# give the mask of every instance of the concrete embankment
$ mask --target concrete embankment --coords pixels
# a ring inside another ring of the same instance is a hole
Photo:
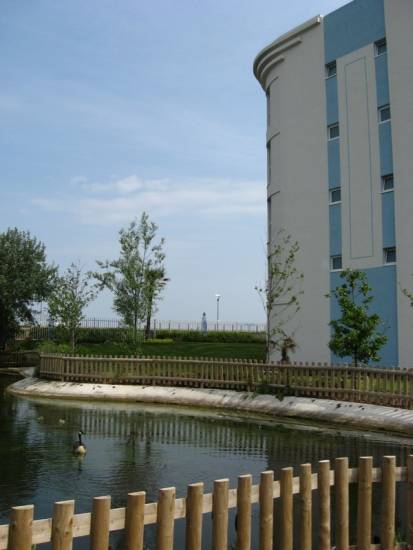
[[[263,414],[273,417],[301,418],[313,421],[344,425],[348,428],[356,428],[394,432],[413,436],[413,411],[388,407],[301,397],[285,397],[281,401],[276,396],[226,390],[170,387],[97,384],[48,381],[35,378],[27,378],[10,385],[8,390],[11,394],[32,397],[97,401],[135,402],[157,403],[165,405],[181,405],[195,407],[222,409],[248,413]]]

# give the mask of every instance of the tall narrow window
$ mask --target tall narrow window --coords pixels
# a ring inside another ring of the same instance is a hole
[[[330,267],[332,271],[337,271],[342,269],[342,257],[341,255],[337,255],[335,256],[331,256],[330,261]]]
[[[328,127],[328,139],[331,140],[339,138],[340,135],[339,130],[339,125],[340,124],[336,123],[329,126]]]
[[[387,174],[389,175],[382,176],[381,181],[382,179],[382,190],[383,192],[392,191],[394,190],[394,179],[393,174]]]
[[[341,188],[339,187],[337,188],[331,189],[329,195],[330,193],[330,204],[336,204],[341,202]]]
[[[268,233],[267,240],[269,244],[271,242],[272,224],[271,202],[271,197],[270,196],[267,200],[267,223]]]
[[[384,263],[387,264],[391,264],[396,262],[396,248],[394,247],[387,247],[389,248],[384,248]]]
[[[384,106],[383,106],[378,109],[379,117],[379,122],[381,123],[389,121],[391,117],[390,105],[386,105]]]

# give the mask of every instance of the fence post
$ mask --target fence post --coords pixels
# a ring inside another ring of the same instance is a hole
[[[161,489],[159,495],[157,511],[157,550],[173,550],[174,519],[175,503],[175,488],[173,487]]]
[[[407,527],[408,531],[407,538],[408,549],[411,550],[413,549],[413,455],[408,455],[407,466],[407,515],[408,513],[407,522]]]
[[[34,507],[33,505],[29,505],[25,506],[20,506],[11,508],[9,531],[8,536],[8,543],[7,550],[31,550],[32,546],[32,530]]]
[[[330,508],[330,460],[324,460],[318,462],[318,488],[319,510],[319,544],[318,546],[319,550],[330,550],[331,546],[331,531]]]
[[[237,515],[236,538],[236,550],[250,550],[251,546],[251,499],[252,477],[249,473],[248,475],[242,475],[238,477],[237,504]]]
[[[227,550],[228,544],[228,495],[229,479],[223,479],[221,480],[215,480],[213,488],[212,531],[212,550]]]
[[[53,509],[51,541],[53,550],[72,550],[73,531],[74,501],[75,500],[70,500],[66,501],[55,502]]]
[[[143,550],[144,530],[144,516],[145,492],[139,492],[129,493],[127,497],[127,502],[125,522],[126,540],[126,550]]]
[[[100,497],[95,497],[93,501],[91,521],[90,542],[90,550],[107,550],[109,545],[110,510],[111,500],[111,496],[104,496]]]
[[[311,464],[302,464],[300,467],[300,475],[299,479],[300,485],[300,533],[299,538],[300,550],[311,550],[312,544],[312,483]]]
[[[202,482],[189,485],[187,489],[186,510],[186,526],[185,549],[188,550],[201,550],[202,540],[202,530],[203,508],[203,492],[204,484]]]
[[[274,475],[274,471],[266,471],[261,473],[259,489],[259,504],[260,508],[259,529],[259,550],[273,550],[273,495]]]
[[[371,542],[371,526],[372,510],[371,506],[372,502],[372,457],[360,457],[358,471],[358,493],[357,516],[357,546],[358,550],[370,550]]]
[[[280,547],[283,550],[293,550],[293,468],[289,467],[281,469],[280,491],[281,511],[281,529],[280,536],[281,542]]]
[[[395,532],[395,510],[396,506],[395,502],[396,488],[395,470],[396,460],[394,456],[384,456],[382,466],[382,494],[381,527],[380,533],[381,543],[381,550],[394,550]]]
[[[348,550],[349,546],[349,485],[348,458],[345,457],[335,459],[335,474],[334,472],[335,482],[336,520],[336,550]]]

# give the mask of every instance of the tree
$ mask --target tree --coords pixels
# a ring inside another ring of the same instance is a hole
[[[413,308],[413,293],[407,289],[401,289],[403,294],[410,300],[410,304]]]
[[[267,325],[267,357],[269,358],[272,349],[280,350],[283,362],[289,362],[289,351],[294,351],[297,345],[294,338],[294,332],[288,334],[286,326],[300,309],[300,297],[303,293],[302,286],[304,275],[296,266],[296,260],[299,249],[298,241],[293,241],[291,236],[282,229],[277,232],[273,247],[268,254],[268,277],[264,287],[256,286],[255,289],[259,295],[266,313]]]
[[[139,222],[135,220],[125,229],[121,229],[119,233],[119,240],[121,249],[119,259],[97,263],[103,272],[93,273],[101,288],[107,288],[114,293],[114,309],[128,326],[133,328],[134,340],[136,344],[139,324],[150,318],[153,308],[154,302],[158,299],[166,281],[164,263],[165,256],[163,251],[164,241],[163,237],[155,244],[156,233],[158,228],[156,224],[150,221],[148,216],[144,211]]]
[[[328,297],[332,296],[336,299],[341,312],[341,317],[330,322],[333,331],[329,345],[331,350],[340,357],[352,356],[354,366],[358,366],[360,362],[367,363],[371,360],[380,361],[379,351],[387,341],[387,337],[377,330],[381,323],[380,316],[376,313],[370,314],[369,310],[373,298],[366,274],[358,270],[346,269],[341,272],[340,277],[345,281],[334,289]]]
[[[57,277],[53,290],[48,300],[48,304],[50,319],[64,327],[68,333],[72,351],[75,349],[77,332],[84,317],[83,312],[84,308],[95,299],[97,294],[96,285],[91,284],[91,274],[83,275],[81,265],[72,263],[63,276]]]
[[[34,304],[45,300],[50,293],[56,274],[56,267],[47,264],[45,250],[45,246],[27,231],[20,231],[16,228],[10,228],[4,233],[0,234],[0,349],[4,349],[8,341],[12,340],[19,331],[19,327],[22,322],[34,323],[33,310]]]

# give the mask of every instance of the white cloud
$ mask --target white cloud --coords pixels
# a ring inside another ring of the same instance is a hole
[[[154,180],[145,180],[134,175],[106,183],[86,181],[78,177],[71,195],[58,194],[54,196],[33,198],[33,203],[45,211],[66,212],[74,216],[78,222],[85,224],[108,225],[126,222],[145,210],[158,217],[195,214],[207,217],[218,216],[265,216],[265,181],[239,181],[227,179],[199,178],[176,180],[172,179]]]

